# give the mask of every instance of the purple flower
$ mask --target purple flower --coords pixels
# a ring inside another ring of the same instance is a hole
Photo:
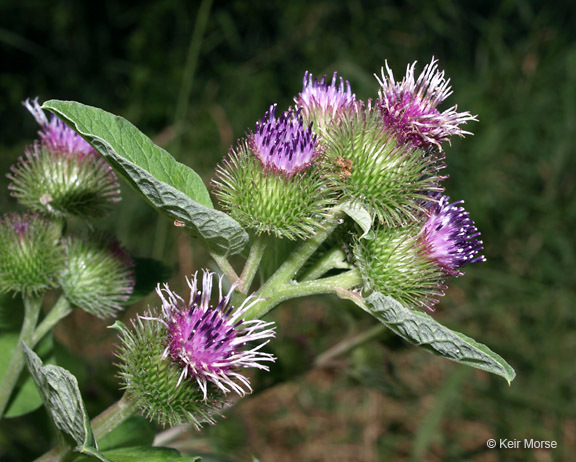
[[[473,262],[485,261],[485,257],[478,254],[483,249],[482,241],[477,239],[480,233],[464,208],[459,206],[464,201],[450,202],[449,196],[439,196],[439,200],[431,209],[430,215],[420,231],[420,235],[430,258],[434,260],[450,275],[459,276],[464,274],[457,269]]]
[[[59,152],[81,157],[94,156],[98,156],[98,153],[80,136],[57,117],[52,115],[49,121],[38,103],[38,99],[36,97],[33,101],[26,100],[23,104],[34,117],[41,128],[38,133],[41,139],[42,144],[47,147],[53,152]]]
[[[194,378],[200,387],[206,400],[208,391],[208,382],[212,383],[225,393],[232,390],[241,395],[251,391],[249,380],[237,372],[237,369],[251,367],[268,370],[261,362],[274,362],[274,355],[259,351],[268,341],[261,343],[250,349],[241,349],[249,342],[273,338],[274,334],[273,323],[260,320],[245,321],[241,317],[259,300],[249,296],[238,309],[234,310],[230,303],[234,285],[225,297],[222,293],[222,277],[220,277],[218,301],[215,307],[210,304],[214,274],[204,270],[201,290],[198,290],[197,272],[191,279],[186,278],[191,291],[189,302],[185,302],[182,298],[170,290],[166,283],[162,289],[158,285],[157,292],[162,301],[162,318],[141,318],[158,320],[168,328],[168,344],[163,355],[183,367],[178,384],[186,377]]]
[[[382,67],[381,78],[376,77],[381,86],[378,103],[385,125],[396,133],[402,143],[406,142],[424,148],[435,146],[441,149],[441,144],[453,135],[463,136],[470,133],[459,128],[460,125],[469,121],[477,121],[477,117],[467,112],[458,113],[456,105],[441,113],[436,107],[445,100],[452,92],[449,83],[451,79],[445,79],[444,72],[439,72],[436,61],[433,57],[431,63],[425,66],[421,75],[415,80],[415,62],[407,67],[406,75],[401,82],[396,82],[391,70],[386,62],[386,71]]]
[[[320,127],[324,127],[332,121],[337,120],[345,112],[354,109],[356,105],[356,96],[351,92],[351,88],[349,82],[337,77],[337,72],[333,74],[332,81],[330,85],[325,84],[326,75],[323,76],[320,81],[312,76],[307,70],[304,75],[303,84],[303,90],[294,100],[297,106],[302,109],[304,117],[315,121]]]
[[[299,111],[290,110],[281,114],[277,119],[275,115],[276,105],[272,105],[265,114],[261,121],[257,122],[255,132],[249,135],[248,142],[249,148],[260,161],[264,168],[290,175],[306,169],[320,153],[316,141],[316,136],[312,130],[311,124],[306,128]]]

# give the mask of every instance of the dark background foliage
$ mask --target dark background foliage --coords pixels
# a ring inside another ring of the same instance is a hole
[[[576,47],[572,1],[541,2],[522,0],[474,1],[252,1],[188,2],[179,0],[78,2],[69,0],[1,1],[0,6],[0,167],[4,173],[35,136],[36,124],[20,103],[29,97],[69,99],[104,108],[127,118],[183,162],[194,168],[209,182],[215,165],[233,143],[274,103],[286,108],[300,89],[305,69],[317,75],[339,71],[360,98],[375,97],[378,85],[373,76],[387,60],[399,77],[407,64],[417,59],[422,67],[434,55],[452,81],[454,94],[447,103],[478,115],[480,122],[469,127],[476,135],[455,141],[447,151],[447,193],[455,200],[462,198],[483,235],[487,263],[470,266],[465,277],[454,281],[435,314],[436,318],[492,347],[516,368],[518,376],[510,388],[499,378],[449,363],[387,336],[319,368],[313,366],[314,357],[333,344],[373,325],[373,321],[347,304],[331,299],[311,299],[279,309],[273,316],[279,324],[278,367],[261,382],[262,391],[240,404],[215,428],[178,434],[177,447],[218,452],[242,461],[254,455],[264,461],[507,460],[567,461],[576,448],[575,384],[576,318],[574,226],[576,222],[576,154],[573,147],[576,124]],[[178,268],[174,283],[207,263],[207,255],[191,243],[126,187],[118,211],[98,226],[116,232],[132,253],[160,259]],[[82,384],[92,416],[118,397],[112,364],[113,334],[87,317],[77,313],[56,333],[56,340],[74,351],[73,364],[84,363]],[[0,424],[0,459],[27,460],[47,449],[50,439],[43,409],[30,415]],[[484,445],[489,438],[557,440],[559,448],[552,451],[490,450]],[[0,178],[2,212],[19,208],[6,193],[7,179]],[[153,297],[124,314],[128,317],[153,302]]]

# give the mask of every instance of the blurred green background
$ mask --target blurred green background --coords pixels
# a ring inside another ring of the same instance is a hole
[[[259,391],[233,408],[217,426],[198,432],[163,433],[162,440],[183,450],[215,452],[234,460],[291,461],[571,461],[576,447],[576,261],[574,230],[576,223],[576,151],[573,146],[576,130],[576,8],[571,1],[498,0],[461,2],[455,0],[407,1],[208,1],[158,0],[81,2],[69,0],[0,0],[0,170],[4,173],[36,135],[37,126],[20,102],[29,97],[77,100],[124,116],[209,182],[215,166],[233,143],[274,103],[286,108],[300,90],[305,69],[317,75],[339,71],[360,98],[376,97],[378,84],[373,76],[387,60],[398,77],[414,59],[422,66],[435,55],[451,80],[454,92],[446,104],[477,114],[480,122],[466,127],[476,133],[447,147],[447,193],[455,200],[463,199],[484,238],[487,262],[468,267],[466,276],[454,281],[434,314],[440,321],[490,346],[510,362],[519,374],[510,387],[501,378],[452,364],[386,335],[346,355],[314,366],[315,357],[335,344],[375,325],[373,320],[349,304],[330,298],[307,299],[276,311],[272,317],[280,324],[275,350],[280,359],[272,373],[256,380]],[[123,185],[123,201],[111,217],[97,226],[115,232],[134,255],[156,257],[175,267],[174,286],[182,285],[183,276],[207,264],[207,254]],[[92,416],[118,398],[113,360],[113,334],[101,323],[77,312],[56,333],[57,343],[73,350],[70,368],[77,371]],[[43,453],[51,444],[44,410],[0,423],[0,461],[26,461]],[[558,450],[486,449],[487,438],[556,440]],[[7,195],[5,174],[0,177],[0,211],[17,210],[17,204]],[[122,315],[127,319],[155,299],[151,297]]]

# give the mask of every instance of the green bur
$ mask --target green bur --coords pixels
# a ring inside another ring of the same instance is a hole
[[[384,129],[382,119],[376,111],[369,107],[344,116],[340,124],[329,128],[323,135],[326,157],[332,166],[326,174],[330,182],[343,197],[367,209],[370,213],[375,215],[380,223],[390,226],[403,226],[419,220],[423,215],[429,202],[429,194],[443,190],[439,183],[444,178],[437,173],[444,166],[441,154],[431,151],[424,151],[408,144],[401,144],[396,137]]]
[[[21,292],[27,295],[34,294],[57,286],[57,275],[64,265],[64,252],[60,242],[60,225],[50,221],[36,214],[20,214],[12,213],[4,215],[0,221],[0,292]]]
[[[231,151],[230,155],[217,170],[217,176],[213,183],[217,187],[216,194],[227,212],[244,227],[252,229],[258,235],[265,233],[288,239],[307,239],[316,233],[333,202],[333,192],[327,183],[320,164],[313,164],[304,170],[290,175],[264,167],[254,155],[250,153],[246,144],[240,144],[237,150]]]

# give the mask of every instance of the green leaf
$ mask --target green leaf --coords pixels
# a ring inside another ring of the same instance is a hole
[[[76,378],[64,369],[58,366],[50,365],[44,366],[40,358],[22,342],[20,344],[24,352],[28,368],[41,395],[45,405],[57,429],[72,440],[75,444],[74,451],[88,454],[104,462],[108,460],[98,452],[84,403],[81,396]]]
[[[25,369],[20,376],[12,395],[6,411],[4,417],[9,418],[18,417],[34,411],[42,406],[42,399],[31,377]],[[18,346],[19,338],[19,334],[15,333],[4,333],[0,335],[0,350],[2,353],[0,356],[0,381],[3,378],[10,362]],[[38,354],[50,362],[55,361],[52,355],[53,339],[51,335],[47,335],[37,346]]]
[[[169,153],[157,146],[133,125],[124,119],[97,108],[84,105],[76,102],[52,100],[45,103],[42,107],[56,114],[88,141],[106,160],[118,174],[122,176],[156,208],[182,223],[192,235],[199,238],[215,252],[225,255],[239,253],[248,241],[248,235],[237,222],[224,213],[213,209],[209,194],[201,178],[190,168],[176,161]]]
[[[160,282],[165,282],[169,280],[173,274],[172,268],[164,263],[154,259],[137,257],[133,259],[135,265],[134,268],[135,286],[130,298],[125,304],[130,305],[143,298],[155,289],[156,285]]]
[[[504,377],[509,383],[515,378],[515,371],[504,359],[484,345],[458,332],[453,331],[444,326],[425,313],[405,308],[397,300],[377,292],[375,292],[366,299],[368,311],[399,336],[412,343],[447,359],[495,374]]]
[[[374,233],[371,231],[374,220],[371,214],[361,205],[357,203],[346,202],[340,206],[343,211],[359,225],[363,232],[363,234],[359,237],[370,240],[374,238]]]
[[[139,446],[137,447],[130,447],[105,451],[103,453],[110,462],[200,462],[201,458],[191,457],[182,457],[177,450],[171,448],[153,447],[145,447]],[[90,462],[92,459],[85,456],[76,456],[71,462]]]

